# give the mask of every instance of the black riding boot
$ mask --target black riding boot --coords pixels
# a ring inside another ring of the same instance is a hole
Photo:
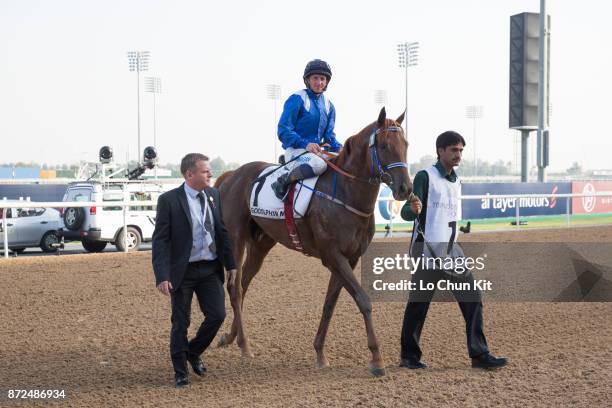
[[[271,186],[271,187],[277,197],[282,201],[284,201],[286,197],[288,191],[288,187],[290,183],[289,180],[289,173],[283,173]]]
[[[288,173],[285,173],[278,178],[271,186],[275,194],[281,201],[285,201],[288,191],[289,186],[293,183],[300,180],[308,178],[315,177],[316,175],[312,169],[308,164],[301,164]]]

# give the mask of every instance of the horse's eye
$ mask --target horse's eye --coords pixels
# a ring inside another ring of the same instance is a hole
[[[382,143],[380,146],[381,150],[385,150],[387,149],[387,145],[386,143]]]

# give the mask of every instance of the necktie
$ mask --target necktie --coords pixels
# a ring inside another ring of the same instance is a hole
[[[216,247],[214,239],[214,230],[211,219],[209,211],[206,211],[206,205],[205,196],[201,191],[196,195],[199,199],[201,206],[202,215],[204,216],[204,228],[211,238],[211,242],[208,247],[210,251],[214,254],[216,254]]]

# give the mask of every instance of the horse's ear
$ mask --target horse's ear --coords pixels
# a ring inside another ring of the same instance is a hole
[[[404,120],[406,111],[404,111],[396,120],[397,123],[401,125]]]
[[[386,115],[386,111],[384,106],[383,106],[379,114],[378,121],[377,119],[377,124],[379,128],[383,128],[385,124]]]

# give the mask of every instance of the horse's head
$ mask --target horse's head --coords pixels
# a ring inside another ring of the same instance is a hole
[[[370,160],[373,173],[377,177],[391,188],[394,199],[402,201],[407,200],[412,190],[412,184],[408,173],[407,154],[408,142],[401,125],[404,119],[404,112],[395,121],[386,117],[386,109],[383,107],[380,112],[377,120],[372,129],[368,143]]]

